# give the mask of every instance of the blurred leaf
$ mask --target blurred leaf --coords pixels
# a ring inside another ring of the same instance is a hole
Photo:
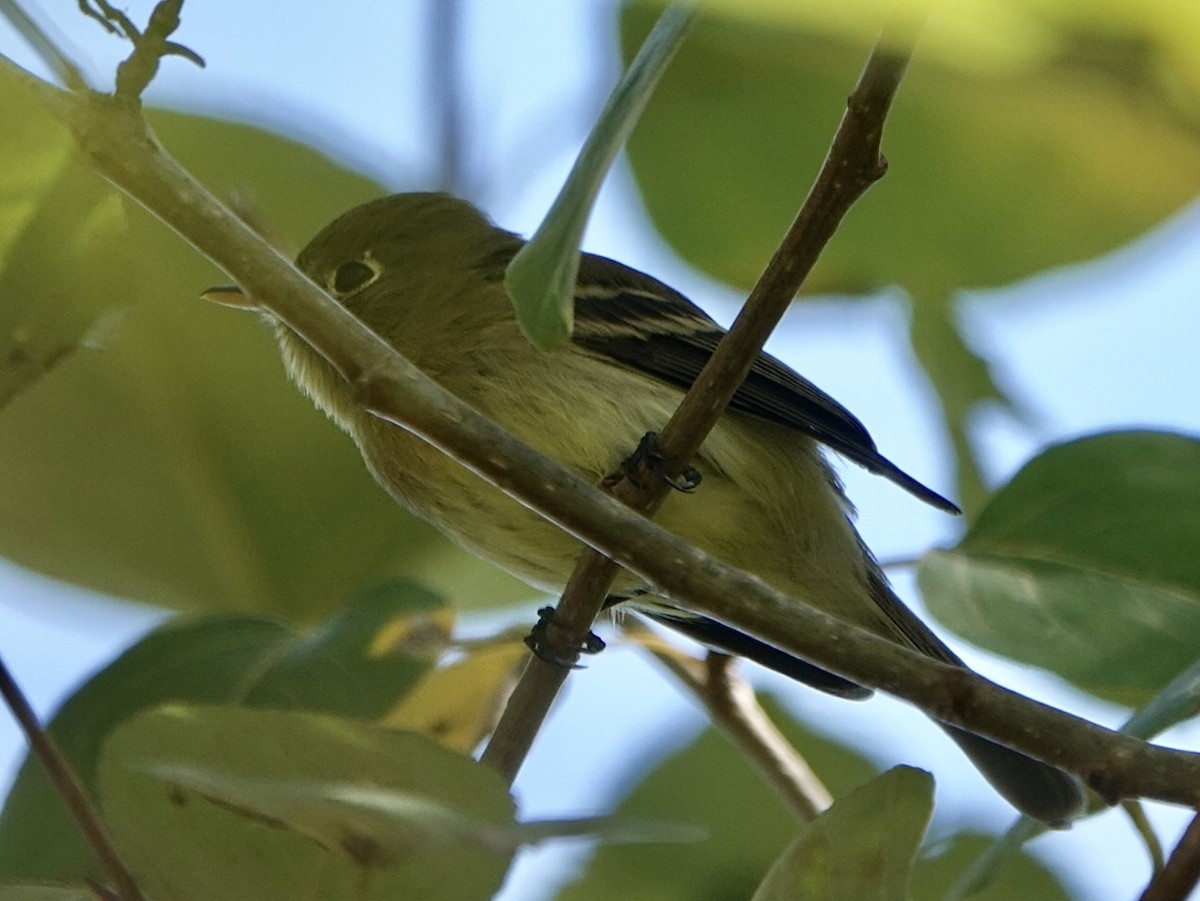
[[[1093,257],[1135,237],[1182,207],[1200,191],[1200,130],[1175,114],[1145,75],[1167,50],[1146,45],[1144,59],[1130,58],[1124,68],[1100,68],[1082,35],[1064,34],[1055,52],[1025,66],[989,71],[956,70],[916,55],[887,124],[883,148],[891,165],[888,174],[847,217],[805,290],[853,290],[900,283],[922,302],[941,303],[955,290],[1008,283],[1048,267]],[[797,210],[821,163],[879,26],[870,24],[862,40],[840,40],[823,31],[712,14],[702,15],[659,87],[629,145],[631,162],[652,218],[667,239],[693,265],[736,286],[750,286]],[[621,27],[626,56],[647,28],[657,4],[642,2],[627,7]]]
[[[240,696],[243,684],[264,660],[294,638],[290,631],[278,623],[244,617],[216,616],[196,622],[168,623],[140,641],[94,677],[65,702],[51,722],[49,729],[85,787],[93,788],[101,744],[114,727],[136,711],[171,699],[186,698],[193,701],[226,700]],[[0,878],[45,879],[75,879],[100,873],[80,833],[37,761],[26,757],[0,816]]]
[[[993,838],[973,833],[958,833],[938,843],[922,855],[913,870],[910,891],[914,901],[946,901],[961,875],[987,850]],[[971,901],[1010,901],[1014,899],[1036,899],[1040,901],[1069,901],[1071,896],[1052,873],[1036,857],[1024,850],[1016,849],[1005,858],[1003,868],[990,874],[990,882],[970,895]]]
[[[308,897],[320,885],[322,898],[488,898],[498,890],[509,864],[510,849],[489,847],[480,836],[513,827],[514,806],[496,772],[417,736],[361,722],[308,714],[213,707],[167,707],[140,714],[117,729],[107,743],[100,768],[100,793],[107,821],[148,897],[265,901]],[[309,787],[369,786],[390,797],[420,798],[403,816],[364,816],[363,805],[334,807]],[[152,773],[166,768],[175,773],[169,786]],[[207,786],[196,796],[197,781]]]
[[[691,744],[665,759],[646,762],[654,767],[640,776],[615,812],[624,819],[695,823],[708,832],[710,839],[696,844],[649,847],[600,848],[575,883],[559,894],[562,901],[588,901],[592,899],[637,898],[643,901],[693,901],[699,897],[711,901],[742,901],[751,896],[772,863],[797,833],[797,819],[723,737],[710,728]],[[854,752],[806,730],[764,696],[764,707],[836,797],[873,777],[872,767]]]
[[[24,884],[0,885],[0,901],[96,901],[97,895],[87,886],[71,886],[28,883]]]
[[[926,771],[900,766],[886,772],[840,799],[807,826],[772,867],[752,901],[857,901],[864,898],[877,898],[883,901],[905,901],[910,870],[933,809],[933,779]]]
[[[276,622],[243,616],[217,615],[168,623],[151,633],[92,678],[64,703],[51,722],[49,730],[87,789],[94,791],[100,748],[114,729],[136,712],[168,702],[217,703],[325,710],[371,718],[391,708],[434,663],[428,655],[412,657],[394,651],[374,656],[374,637],[390,629],[403,617],[428,618],[437,600],[419,588],[394,584],[361,594],[327,624],[306,636]],[[101,876],[88,849],[38,762],[27,757],[0,816],[0,878],[70,879]]]
[[[6,138],[0,144],[0,408],[86,342],[103,313],[131,306],[138,298],[136,289],[119,276],[130,268],[123,212],[119,199],[110,186],[73,157],[71,139],[24,87],[7,75],[0,75],[0,119],[6,123]]]
[[[1146,739],[1150,739],[1173,726],[1200,713],[1200,660],[1196,661],[1173,680],[1148,702],[1133,713],[1120,729],[1123,733]]]
[[[542,351],[552,351],[570,338],[573,324],[573,304],[579,265],[579,248],[594,201],[615,156],[622,147],[664,71],[686,35],[695,14],[689,3],[677,3],[665,9],[610,95],[551,208],[536,233],[514,257],[505,274],[505,286],[514,304],[522,331]]]
[[[1026,465],[990,502],[956,548],[927,555],[917,573],[929,610],[944,624],[972,642],[1006,656],[1050,669],[1091,692],[1127,704],[1142,704],[1195,661],[1200,634],[1200,441],[1183,435],[1155,432],[1121,432],[1092,436],[1052,447]]]
[[[983,41],[1015,31],[1016,51],[993,56],[978,49],[951,54],[938,47],[942,14],[920,46],[888,119],[883,144],[890,171],[850,212],[804,287],[806,293],[858,293],[899,284],[911,297],[914,348],[938,396],[958,454],[961,495],[969,510],[978,505],[983,489],[968,443],[968,412],[984,400],[1004,400],[1004,394],[958,328],[952,300],[963,289],[1004,285],[1054,266],[1086,260],[1123,245],[1181,209],[1200,191],[1200,126],[1195,109],[1200,92],[1194,39],[1179,45],[1197,13],[1182,7],[1173,26],[1165,14],[1153,35],[1121,30],[1126,17],[1113,3],[1106,19],[1041,3],[1028,22],[1018,21],[1031,4],[971,3],[949,17],[966,26]],[[690,265],[742,289],[752,285],[799,208],[822,162],[882,19],[879,4],[791,4],[751,2],[722,4],[745,15],[703,14],[656,92],[628,145],[630,162],[649,215],[666,240]],[[621,24],[626,59],[661,4],[642,0],[626,7]],[[969,40],[949,30],[946,47]]]
[[[259,320],[198,301],[199,291],[228,279],[148,215],[131,205],[128,210],[135,266],[114,259],[99,281],[106,284],[115,276],[151,300],[134,308],[103,354],[76,354],[5,409],[0,447],[0,552],[21,565],[115,595],[183,609],[270,612],[308,621],[323,615],[356,589],[389,574],[408,574],[471,605],[487,605],[529,595],[529,590],[459,550],[404,512],[372,481],[351,441],[339,432],[287,381],[272,336]],[[301,145],[251,127],[172,113],[152,115],[164,142],[219,195],[237,194],[266,221],[287,232],[280,240],[294,248],[333,216],[383,189]],[[59,144],[33,142],[26,155],[32,164]]]
[[[368,718],[379,717],[431,670],[439,652],[449,643],[452,616],[446,616],[434,635],[428,635],[415,654],[402,648],[377,650],[379,639],[405,625],[426,628],[440,616],[451,613],[443,599],[418,586],[394,580],[358,593],[353,599],[311,633],[297,638],[285,652],[274,657],[246,688],[244,704],[257,707],[294,708]]]
[[[385,724],[427,735],[449,748],[464,754],[470,754],[492,730],[529,655],[523,640],[514,641],[473,650],[460,660],[427,673],[382,719]]]

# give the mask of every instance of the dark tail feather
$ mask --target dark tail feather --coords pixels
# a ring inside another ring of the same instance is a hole
[[[939,724],[964,752],[995,790],[1020,812],[1053,827],[1062,828],[1083,810],[1086,800],[1079,781],[1063,771],[994,742],[952,726]],[[869,572],[869,582],[873,599],[910,645],[933,659],[967,669],[966,665],[917,617],[896,596],[880,571],[873,566]]]
[[[1086,800],[1078,781],[1067,773],[992,741],[951,726],[940,724],[997,792],[1021,813],[1054,828],[1065,828],[1083,811]]]
[[[870,697],[874,692],[851,681],[822,669],[721,623],[704,617],[683,615],[673,616],[658,608],[650,609],[638,607],[640,613],[715,650],[746,658],[815,689],[846,699],[862,700]]]
[[[1070,774],[997,743],[949,725],[940,724],[997,792],[1020,812],[1055,828],[1063,828],[1083,810],[1086,800],[1079,782]],[[684,614],[672,615],[660,607],[646,608],[638,606],[639,612],[714,649],[746,658],[804,684],[836,696],[857,700],[871,697],[872,691],[712,619]],[[966,668],[962,661],[897,599],[880,574],[871,583],[877,600],[909,643],[932,658]]]

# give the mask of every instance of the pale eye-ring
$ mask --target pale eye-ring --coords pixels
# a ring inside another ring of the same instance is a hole
[[[343,263],[329,276],[328,287],[331,293],[340,298],[349,297],[376,281],[382,273],[382,265],[368,253],[361,258]]]

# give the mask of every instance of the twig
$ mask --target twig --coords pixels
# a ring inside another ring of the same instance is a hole
[[[99,813],[54,740],[42,727],[29,703],[4,662],[0,659],[0,693],[26,738],[32,752],[42,765],[55,789],[66,805],[85,839],[97,858],[121,901],[144,901],[144,897],[132,873],[125,865],[107,833]]]
[[[138,104],[142,94],[156,75],[162,58],[169,55],[181,56],[202,68],[206,65],[203,58],[187,47],[166,39],[179,27],[183,0],[161,0],[152,11],[145,32],[139,30],[125,13],[104,0],[78,0],[79,10],[96,21],[110,33],[122,36],[134,44],[134,51],[117,69],[115,96],[127,103]]]
[[[791,303],[828,240],[850,207],[887,169],[879,150],[884,121],[907,65],[908,53],[894,48],[913,45],[886,31],[872,52],[851,96],[827,157],[799,213],[748,298],[747,303],[661,433],[658,445],[666,475],[679,478],[746,376],[769,335]],[[535,657],[530,661],[481,759],[498,770],[511,785],[568,672]],[[620,567],[591,548],[584,550],[556,609],[550,638],[559,658],[579,648],[603,606],[605,597]],[[639,478],[624,478],[611,489],[614,496],[632,508],[652,517],[669,491],[664,482],[645,470]]]
[[[321,353],[356,389],[365,409],[411,431],[589,546],[596,548],[688,608],[723,621],[785,651],[856,682],[909,701],[938,721],[961,727],[1078,774],[1110,802],[1137,795],[1193,807],[1200,806],[1200,755],[1157,746],[1113,731],[1019,695],[962,668],[948,666],[789,598],[751,575],[723,564],[635,513],[558,464],[542,456],[435,384],[343,307],[333,301],[232,214],[164,152],[136,109],[96,94],[67,94],[31,76],[1,56],[0,68],[26,83],[68,127],[96,170],[168,224]]]
[[[1200,814],[1197,814],[1191,821],[1162,869],[1150,882],[1140,897],[1140,901],[1187,901],[1200,878]]]
[[[752,687],[737,671],[733,658],[714,652],[709,653],[703,662],[682,655],[672,649],[658,649],[652,644],[644,644],[658,661],[674,674],[685,687],[704,704],[714,723],[803,822],[811,821],[832,803],[832,796],[803,758],[782,734],[759,704]]]

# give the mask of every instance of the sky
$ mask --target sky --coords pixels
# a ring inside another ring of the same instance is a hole
[[[972,342],[1003,364],[1004,382],[1035,403],[1036,420],[1024,424],[996,411],[981,411],[978,424],[989,475],[1003,481],[1043,445],[1104,429],[1144,425],[1200,433],[1195,355],[1200,339],[1196,286],[1200,281],[1200,209],[1193,207],[1129,247],[1089,264],[1067,268],[964,301],[962,316]],[[340,5],[333,28],[328,3],[295,0],[281,17],[279,5],[211,2],[185,4],[180,40],[206,57],[207,70],[169,59],[149,93],[150,102],[227,115],[303,136],[319,136],[330,154],[398,187],[433,186],[437,168],[429,136],[432,101],[412,86],[427,83],[426,3],[362,2]],[[464,18],[470,180],[487,211],[503,226],[529,234],[545,211],[615,76],[612,3],[606,1],[513,3],[467,2]],[[931,393],[897,336],[908,328],[901,307],[883,298],[849,307],[817,302],[792,310],[768,346],[866,421],[884,452],[930,485],[950,485],[948,452],[937,428]],[[632,757],[619,749],[620,736],[651,730],[685,744],[705,723],[639,655],[620,648],[600,656],[572,683],[535,747],[516,790],[525,817],[588,814],[590,800],[628,778]],[[102,598],[0,563],[0,651],[38,709],[48,714],[69,688],[156,622],[161,613]],[[1006,809],[947,742],[929,738],[936,730],[905,705],[882,698],[857,706],[788,687],[771,675],[758,673],[759,684],[783,691],[796,710],[837,737],[860,744],[884,766],[916,758],[938,774],[941,824],[974,815],[980,828],[1005,819]],[[725,323],[736,312],[736,294],[683,267],[645,222],[630,175],[619,163],[601,196],[584,246],[652,273],[682,290]],[[1124,818],[1110,813],[1036,845],[1081,897],[1104,900],[1136,896],[1146,875],[1143,852]],[[893,485],[843,466],[849,493],[860,509],[860,529],[881,559],[907,558],[955,538],[957,524],[916,503],[898,507]],[[1119,725],[1126,711],[1084,697],[1049,674],[1034,672],[967,647],[962,652],[977,669],[1000,682],[1108,725]],[[510,877],[501,901],[547,897],[587,850],[575,845],[525,854]],[[65,4],[55,4],[55,26],[101,87],[126,48]],[[588,727],[599,709],[615,742],[574,750],[569,772],[551,765],[556,749]],[[16,730],[0,717],[0,781],[22,753]],[[1170,847],[1185,823],[1182,812],[1153,805],[1151,818]],[[1184,725],[1160,739],[1166,744],[1200,749],[1200,728]],[[0,51],[34,66],[16,38],[0,25]],[[127,11],[139,22],[151,4],[131,0]],[[496,625],[495,614],[467,624],[479,633]],[[914,597],[903,571],[895,579],[903,597]],[[969,796],[973,814],[952,801]],[[504,615],[520,621],[535,607]]]

